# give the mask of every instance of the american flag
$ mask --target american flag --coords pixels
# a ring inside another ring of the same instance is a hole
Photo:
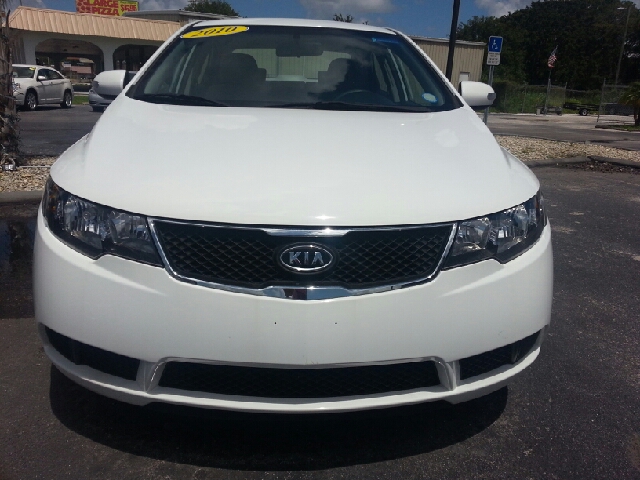
[[[549,68],[553,68],[557,58],[556,55],[557,49],[558,47],[556,46],[552,52],[549,58],[547,63]]]

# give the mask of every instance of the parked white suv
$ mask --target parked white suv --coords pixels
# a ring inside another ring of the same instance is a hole
[[[166,42],[113,102],[90,133],[65,152],[53,166],[39,216],[35,247],[34,290],[36,317],[46,354],[65,375],[91,390],[137,405],[160,402],[224,409],[278,412],[323,412],[365,409],[440,400],[457,403],[497,390],[535,361],[550,318],[553,268],[551,237],[538,180],[524,164],[499,146],[472,108],[490,105],[494,92],[484,84],[463,81],[460,95],[409,38],[391,29],[316,20],[230,19],[189,24]]]
[[[53,68],[35,65],[13,64],[13,94],[16,100],[17,105],[29,110],[35,110],[38,105],[58,104],[64,108],[69,108],[72,104],[74,91],[70,80],[65,77],[59,72]]]

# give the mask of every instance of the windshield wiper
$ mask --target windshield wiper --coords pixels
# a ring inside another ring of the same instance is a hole
[[[144,101],[151,103],[180,105],[201,106],[206,106],[225,107],[228,105],[201,97],[181,94],[160,93],[154,94],[145,94],[133,96],[133,99]]]
[[[357,111],[374,111],[397,112],[412,112],[417,113],[434,111],[427,106],[414,106],[391,105],[369,104],[350,103],[337,101],[319,101],[308,103],[294,103],[269,105],[270,108],[294,108],[307,109],[330,110]]]

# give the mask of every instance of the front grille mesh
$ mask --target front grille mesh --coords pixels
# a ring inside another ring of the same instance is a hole
[[[354,230],[340,237],[273,236],[260,229],[242,229],[230,227],[218,227],[155,221],[155,230],[169,265],[180,276],[202,281],[257,289],[275,285],[284,286],[341,286],[347,288],[363,288],[384,285],[390,285],[424,279],[434,273],[445,251],[452,226],[437,226],[391,230]],[[278,253],[288,245],[314,243],[333,250],[336,258],[335,266],[323,272],[302,275],[286,271],[277,264]]]
[[[436,386],[440,383],[434,362],[426,361],[399,364],[321,369],[285,369],[203,364],[184,362],[171,362],[166,365],[158,386],[190,391],[197,391],[216,394],[269,398],[320,398],[368,395],[391,392],[397,392]]]

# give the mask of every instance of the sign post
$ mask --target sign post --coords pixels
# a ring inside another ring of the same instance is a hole
[[[492,36],[489,38],[487,59],[486,63],[489,67],[489,75],[488,82],[489,86],[492,86],[493,80],[494,66],[500,65],[500,56],[502,47],[503,39],[504,38],[496,36]],[[487,124],[489,112],[489,107],[487,107],[484,112],[484,123]]]

